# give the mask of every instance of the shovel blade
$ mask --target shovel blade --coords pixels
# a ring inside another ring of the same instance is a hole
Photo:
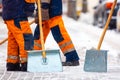
[[[30,72],[62,72],[63,71],[61,59],[59,50],[47,50],[45,51],[46,53],[46,58],[44,58],[46,59],[42,58],[42,52],[44,51],[41,50],[36,50],[34,51],[28,51],[28,60],[27,71]]]
[[[91,72],[107,72],[107,50],[87,50],[86,53],[84,67],[84,71]]]

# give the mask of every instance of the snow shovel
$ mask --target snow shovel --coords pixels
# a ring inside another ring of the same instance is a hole
[[[38,50],[28,51],[28,58],[27,71],[30,72],[60,72],[64,69],[62,69],[62,64],[60,56],[60,51],[58,50],[45,50],[44,41],[43,33],[42,28],[42,24],[41,11],[41,7],[40,0],[37,0],[38,12],[38,18],[40,27],[39,28],[40,32],[40,36],[41,42],[42,50]]]
[[[9,39],[7,38],[6,38],[0,42],[0,46],[1,45],[7,41]],[[30,25],[34,23],[36,21],[34,20],[29,23]]]
[[[100,50],[101,45],[104,37],[107,29],[112,16],[113,11],[115,6],[117,2],[117,0],[114,0],[114,3],[113,4],[109,15],[105,26],[104,29],[100,38],[100,40],[98,44],[97,50],[92,49],[94,50],[90,49],[92,50],[87,50],[86,53],[84,67],[84,71],[89,72],[107,72],[107,50]]]

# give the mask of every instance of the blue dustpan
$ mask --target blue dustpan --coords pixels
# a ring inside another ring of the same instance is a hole
[[[62,72],[63,70],[61,59],[59,50],[48,50],[44,51],[46,52],[46,56],[45,60],[42,56],[42,50],[37,50],[33,51],[28,51],[28,60],[27,71],[30,72]]]

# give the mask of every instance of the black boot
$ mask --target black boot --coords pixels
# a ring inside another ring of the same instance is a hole
[[[7,63],[6,68],[7,66],[7,71],[20,71],[20,64],[18,63]]]
[[[61,65],[66,66],[79,66],[80,65],[79,61],[79,57],[76,51],[75,50],[70,52],[69,52],[65,54],[66,58],[66,61],[61,63],[63,64]]]
[[[80,65],[79,61],[69,61],[67,62],[62,62],[62,65],[65,66],[79,66]]]
[[[27,71],[27,62],[23,63],[21,63],[21,71]]]

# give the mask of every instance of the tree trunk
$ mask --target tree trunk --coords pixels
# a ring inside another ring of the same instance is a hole
[[[72,18],[76,20],[77,19],[76,8],[76,0],[68,0],[68,8],[67,15]]]
[[[88,8],[87,1],[88,0],[83,0],[82,3],[82,12],[85,13],[89,10],[88,9],[87,6]]]

